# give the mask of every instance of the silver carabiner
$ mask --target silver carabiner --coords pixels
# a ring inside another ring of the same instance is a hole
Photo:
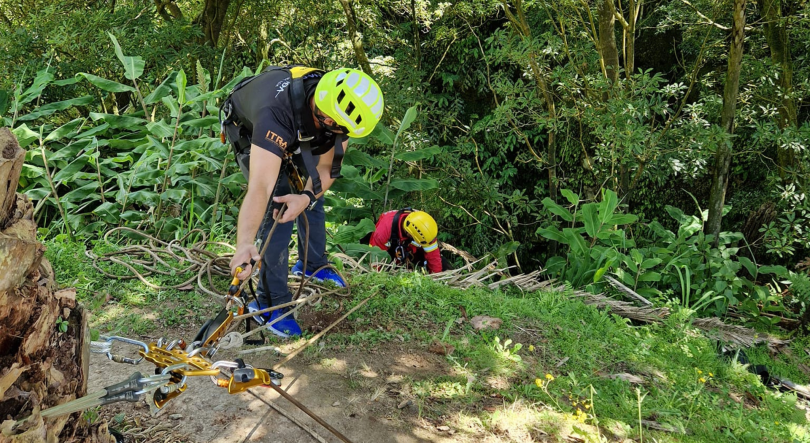
[[[144,358],[143,356],[137,359],[135,359],[114,354],[111,353],[112,346],[112,342],[117,341],[142,347],[145,353],[149,354],[149,347],[146,343],[136,340],[124,337],[116,336],[99,336],[104,341],[95,341],[91,342],[91,352],[106,354],[109,360],[121,363],[125,363],[135,365],[139,364]]]

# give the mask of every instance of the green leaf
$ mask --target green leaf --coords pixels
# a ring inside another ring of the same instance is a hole
[[[661,274],[657,272],[651,271],[649,272],[643,273],[638,277],[637,281],[640,282],[657,282],[661,281]]]
[[[562,244],[567,244],[567,240],[566,238],[559,229],[553,226],[548,226],[550,227],[538,229],[536,233],[546,238],[551,240],[556,241]]]
[[[597,205],[593,203],[589,203],[582,206],[581,212],[586,233],[592,238],[596,237],[601,228],[600,218],[597,213],[598,209]]]
[[[547,197],[542,200],[542,204],[551,212],[566,221],[569,222],[573,221],[573,215],[569,211],[553,201],[551,198]]]
[[[612,261],[608,261],[605,265],[597,270],[594,275],[593,279],[593,283],[597,283],[600,279],[601,280],[604,275],[613,263]]]
[[[411,107],[407,110],[405,115],[403,118],[399,128],[396,134],[395,141],[399,139],[402,133],[406,131],[410,126],[417,116],[417,108],[418,104]]]
[[[141,57],[124,56],[120,46],[115,36],[108,32],[108,35],[114,43],[115,51],[116,55],[124,67],[125,73],[125,77],[130,80],[134,80],[140,77],[143,74],[145,62]]]
[[[662,259],[658,258],[651,258],[643,261],[640,265],[642,269],[650,269],[658,265],[662,262]]]
[[[21,93],[18,99],[18,106],[32,101],[39,97],[44,88],[54,80],[54,76],[50,73],[48,69],[45,69],[38,72],[31,86]]]
[[[167,189],[161,196],[161,200],[167,201],[182,202],[185,198],[187,191],[182,189]]]
[[[216,90],[208,92],[196,96],[188,100],[187,104],[190,104],[203,101],[209,101],[210,99],[225,95],[227,91],[219,90]]]
[[[53,178],[53,182],[68,182],[72,181],[72,177],[81,171],[87,163],[87,156],[81,156],[56,173]]]
[[[394,133],[381,122],[378,122],[370,136],[375,138],[381,142],[385,144],[392,145],[395,139]]]
[[[179,115],[179,106],[176,101],[170,96],[165,96],[161,100],[170,110],[170,115],[175,118]]]
[[[104,123],[101,125],[97,126],[75,136],[74,139],[79,139],[91,137],[101,134],[107,131],[106,130],[110,128],[110,124]]]
[[[342,180],[336,180],[329,189],[335,192],[343,192],[351,196],[360,198],[366,200],[383,200],[383,195],[379,192],[372,190],[368,184],[356,181]]]
[[[570,190],[568,189],[563,189],[559,191],[561,192],[561,194],[568,200],[570,204],[575,206],[578,205],[579,201],[579,196]]]
[[[74,106],[84,106],[94,101],[93,96],[85,96],[76,98],[47,104],[35,109],[32,113],[22,116],[17,119],[19,121],[31,121],[41,117],[50,115],[58,111],[64,110]]]
[[[173,92],[170,86],[175,80],[176,72],[171,72],[161,84],[146,97],[144,99],[145,104],[151,104],[155,103],[159,101],[163,98],[170,95]]]
[[[133,87],[110,80],[106,79],[87,73],[78,73],[75,77],[83,77],[92,84],[105,91],[118,93],[127,92],[136,92]]]
[[[76,77],[65,78],[67,79],[58,80],[54,81],[53,84],[59,86],[66,86],[75,84],[81,81],[81,79]]]
[[[57,140],[64,138],[69,134],[76,130],[78,126],[84,122],[84,118],[78,118],[69,122],[53,131],[47,136],[45,137],[43,141],[46,142]]]
[[[431,146],[433,147],[413,151],[401,152],[396,154],[394,158],[404,161],[416,161],[424,159],[431,158],[438,154],[442,152],[442,148],[438,146]]]
[[[390,184],[391,188],[402,190],[407,192],[418,191],[424,191],[440,187],[436,179],[393,179]]]
[[[176,78],[176,82],[178,93],[178,103],[181,109],[185,105],[186,93],[187,80],[186,75],[182,67],[178,72]]]
[[[103,203],[91,212],[102,218],[106,223],[118,223],[118,215],[120,212],[120,206],[108,201]]]
[[[563,228],[563,234],[566,239],[566,243],[570,246],[571,250],[577,254],[582,255],[586,255],[589,247],[585,241],[580,234],[579,231],[571,228]]]
[[[783,277],[787,276],[788,274],[787,268],[783,266],[763,266],[759,268],[759,273],[764,274],[775,274],[776,276]]]
[[[62,196],[61,196],[60,200],[69,202],[73,202],[82,201],[88,197],[92,195],[94,197],[90,200],[97,200],[101,198],[95,191],[99,188],[99,183],[96,181],[92,181],[85,185],[73,190]]]
[[[39,134],[31,130],[26,124],[23,124],[12,130],[12,132],[16,137],[21,148],[25,148],[32,142],[39,139]]]
[[[91,112],[89,115],[93,121],[102,120],[107,123],[113,128],[136,129],[141,125],[145,124],[147,120],[138,117],[126,116]]]
[[[345,154],[343,164],[345,168],[346,165],[353,166],[364,166],[368,168],[382,167],[387,166],[383,160],[376,159],[365,152],[358,149],[348,149]]]
[[[370,232],[374,232],[376,228],[374,223],[371,219],[365,218],[355,225],[341,225],[333,238],[334,242],[339,244],[350,243],[356,243]]]
[[[737,257],[739,262],[744,266],[752,277],[756,278],[757,274],[758,274],[756,265],[749,259],[748,258],[743,256],[738,256],[740,257]]]
[[[174,128],[170,126],[162,120],[151,122],[147,123],[146,127],[152,135],[162,138],[168,138],[173,136]]]
[[[617,194],[613,191],[609,189],[604,191],[603,196],[603,200],[599,203],[598,207],[599,211],[599,221],[603,224],[607,223],[613,215],[615,211],[618,206],[618,199]]]
[[[611,226],[618,225],[623,225],[632,223],[638,220],[638,216],[631,214],[614,214],[609,220],[606,224]]]
[[[218,117],[214,116],[207,116],[209,117],[199,118],[181,122],[181,126],[185,126],[193,128],[208,128],[215,124],[218,125],[219,121]]]

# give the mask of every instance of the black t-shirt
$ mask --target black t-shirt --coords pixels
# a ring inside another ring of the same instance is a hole
[[[291,77],[288,72],[281,70],[273,70],[261,74],[239,89],[231,95],[235,115],[252,136],[252,143],[283,158],[284,151],[293,152],[298,149],[298,140],[293,108],[290,98]],[[321,155],[333,148],[335,141],[335,134],[321,129],[310,143],[312,155]],[[321,74],[309,74],[303,79],[308,102],[314,91]],[[301,118],[313,118],[309,114]]]

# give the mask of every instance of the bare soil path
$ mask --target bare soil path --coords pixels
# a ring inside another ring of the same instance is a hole
[[[406,381],[451,373],[451,369],[444,358],[420,349],[410,349],[404,344],[398,345],[386,344],[369,351],[337,351],[324,348],[298,356],[280,371],[285,375],[281,387],[355,443],[395,442],[400,443],[461,441],[446,430],[439,430],[440,423],[434,423],[420,417],[417,401],[403,387]],[[120,403],[104,408],[100,414],[111,419],[111,427],[124,431],[127,442],[269,442],[314,442],[318,440],[264,403],[269,402],[286,411],[329,442],[339,442],[337,438],[270,388],[253,388],[255,396],[248,393],[229,395],[225,389],[216,387],[208,378],[189,379],[187,391],[169,403],[156,417],[152,417],[145,403],[130,404]],[[135,366],[110,362],[104,355],[92,354],[90,367],[89,392],[119,382],[137,370],[146,375],[152,373],[153,367],[148,361]],[[271,353],[244,355],[245,362],[257,367],[269,367],[277,357]],[[237,356],[221,352],[216,358],[230,360]],[[183,336],[193,336],[192,331],[176,331]],[[146,342],[157,337],[139,337]]]

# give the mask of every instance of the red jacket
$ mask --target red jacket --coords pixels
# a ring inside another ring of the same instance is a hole
[[[377,222],[375,231],[372,235],[369,244],[380,248],[387,251],[390,246],[391,230],[394,218],[398,210],[394,210],[383,213]],[[428,263],[428,269],[430,273],[435,273],[442,272],[442,260],[436,239],[432,244],[424,248],[425,253],[425,257]],[[410,253],[416,254],[422,247],[412,240],[402,228],[402,222],[405,217],[401,216],[399,226],[399,237],[402,244],[408,244],[407,248]]]

